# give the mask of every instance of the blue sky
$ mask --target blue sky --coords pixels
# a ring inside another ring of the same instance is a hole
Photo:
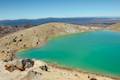
[[[0,0],[0,20],[7,19],[34,19],[39,18],[56,17],[120,17],[120,0]]]

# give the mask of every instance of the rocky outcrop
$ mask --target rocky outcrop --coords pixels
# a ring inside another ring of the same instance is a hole
[[[13,70],[17,70],[24,71],[26,69],[34,66],[34,61],[30,59],[25,59],[21,60],[16,60],[12,62],[5,65],[5,69],[11,72],[15,71]]]

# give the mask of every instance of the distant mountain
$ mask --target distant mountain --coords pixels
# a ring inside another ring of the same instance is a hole
[[[84,24],[82,25],[87,24],[109,24],[116,23],[120,22],[120,18],[46,18],[42,19],[26,19],[12,20],[2,20],[0,21],[0,25],[9,25],[13,26],[18,25],[29,25],[27,24],[32,25],[38,25],[46,23],[55,22],[72,23],[70,24]]]

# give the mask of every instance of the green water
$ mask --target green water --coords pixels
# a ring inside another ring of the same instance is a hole
[[[33,58],[47,61],[52,63],[56,63],[62,65],[73,68],[77,68],[95,73],[100,73],[115,76],[120,76],[120,34],[119,32],[103,31],[99,31],[97,32],[91,32],[79,34],[70,35],[68,36],[58,37],[51,40],[45,45],[43,47],[39,48],[32,49],[20,52],[18,52],[17,56],[21,58]]]

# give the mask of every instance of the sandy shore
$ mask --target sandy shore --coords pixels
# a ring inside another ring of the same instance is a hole
[[[72,68],[65,67],[58,64],[52,64],[46,63],[49,65],[56,68],[63,69],[69,71],[73,72],[71,71],[75,72],[73,71],[80,73],[87,74],[88,76],[91,75],[97,76],[106,77],[110,78],[114,80],[115,78],[115,80],[119,80],[120,78],[120,77],[116,76],[117,77],[113,76],[108,75],[110,76],[106,75],[108,74],[104,75],[102,74],[89,72],[85,70],[76,69]],[[99,79],[98,78],[98,80],[99,80]]]
[[[0,41],[0,61],[1,59],[0,66],[0,80],[120,80],[120,79],[110,77],[96,74],[94,74],[86,72],[79,71],[71,69],[65,68],[50,64],[48,64],[44,62],[36,60],[34,60],[35,64],[33,67],[24,71],[14,70],[16,71],[10,72],[6,70],[5,69],[4,65],[10,63],[15,60],[15,56],[16,52],[21,50],[24,49],[28,49],[33,48],[44,45],[48,40],[50,38],[54,36],[58,36],[63,35],[76,33],[81,32],[86,32],[91,31],[100,30],[100,28],[94,27],[88,28],[90,27],[76,25],[60,23],[48,23],[50,24],[45,24],[31,28],[24,30],[19,31],[1,38]],[[41,65],[45,65],[44,64],[48,65],[49,71],[42,71],[40,68]],[[8,62],[3,62],[6,61]],[[2,77],[5,76],[7,77]]]

